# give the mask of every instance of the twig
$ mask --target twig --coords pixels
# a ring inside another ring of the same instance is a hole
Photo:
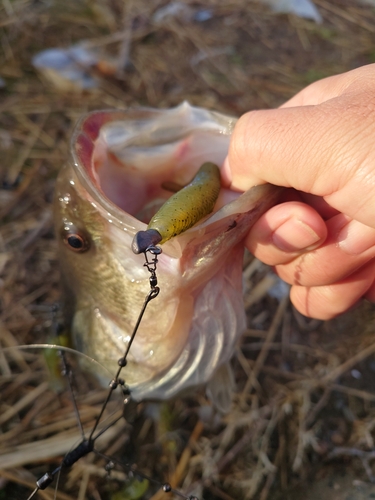
[[[27,394],[16,403],[4,413],[0,417],[0,425],[3,424],[16,415],[20,411],[32,403],[44,393],[48,388],[48,382],[44,382]]]
[[[318,414],[327,404],[331,395],[332,389],[332,387],[326,387],[321,397],[318,402],[315,405],[309,412],[306,417],[305,421],[303,425],[305,429],[307,429],[311,426],[312,426]]]
[[[374,343],[359,352],[348,360],[343,363],[335,369],[331,371],[325,376],[321,379],[321,383],[325,384],[333,381],[340,377],[343,374],[353,367],[353,366],[367,358],[375,352],[375,343]]]
[[[360,459],[368,477],[371,482],[375,484],[375,477],[372,471],[370,464],[371,460],[375,459],[375,450],[371,451],[366,451],[354,448],[342,447],[335,447],[329,454],[327,458],[329,460],[340,457],[348,457],[346,456],[356,457]]]
[[[24,479],[18,475],[11,471],[7,470],[0,470],[0,477],[3,477],[8,480],[14,483],[23,485],[31,489],[35,489],[35,479],[29,480]],[[70,496],[58,491],[44,491],[40,490],[38,493],[42,499],[47,500],[75,500]]]
[[[347,9],[343,8],[336,7],[329,2],[322,0],[315,0],[315,4],[316,3],[327,10],[342,18],[351,23],[356,24],[364,28],[373,33],[375,30],[374,25],[366,22],[364,20],[354,16],[352,12],[348,12]]]
[[[263,412],[262,419],[254,423],[251,427],[235,444],[220,460],[217,464],[217,469],[219,473],[228,466],[230,462],[232,462],[241,451],[251,440],[254,435],[259,435],[267,426],[269,422],[265,419],[271,414],[271,410],[272,409],[268,408]]]
[[[331,384],[330,386],[331,390],[332,390],[344,393],[350,396],[354,396],[362,399],[368,401],[375,401],[375,394],[370,393],[366,391],[353,388],[344,386],[337,384]]]
[[[285,296],[281,301],[276,312],[266,338],[263,346],[257,358],[252,371],[251,375],[246,382],[245,387],[242,393],[243,398],[255,384],[255,381],[259,374],[263,366],[267,356],[269,352],[269,348],[277,332],[279,327],[282,320],[283,315],[289,302],[289,297]]]
[[[73,448],[81,438],[78,428],[73,431],[65,431],[58,435],[53,437],[20,445],[12,452],[0,455],[0,469],[16,467],[26,464],[38,462],[42,460],[58,457],[65,454]],[[101,437],[101,441],[109,442],[116,437],[124,426],[119,424],[112,427]]]
[[[123,34],[117,59],[117,69],[116,76],[121,79],[124,75],[125,69],[129,62],[130,49],[132,36],[132,25],[133,21],[132,14],[133,1],[129,0],[124,4],[124,9],[123,22],[124,26],[123,30]]]
[[[250,308],[254,304],[260,301],[276,283],[278,279],[276,275],[272,273],[268,273],[246,296],[244,301],[244,305],[246,310]]]
[[[89,469],[85,468],[83,470],[81,483],[80,484],[77,500],[85,500],[86,496],[87,489],[89,482],[90,477],[90,473]]]
[[[12,185],[13,185],[16,180],[18,175],[30,152],[39,137],[43,127],[49,115],[47,114],[42,116],[40,123],[36,124],[34,128],[31,132],[27,139],[26,143],[20,152],[17,159],[10,167],[7,173],[7,182]]]
[[[212,484],[210,484],[208,489],[209,489],[211,493],[215,496],[222,499],[223,500],[234,500],[234,498],[230,496],[214,485]]]
[[[196,425],[191,434],[188,442],[181,456],[176,468],[170,480],[170,483],[173,489],[178,486],[188,465],[192,452],[193,445],[199,438],[204,428],[203,421],[199,420]],[[162,500],[164,496],[164,492],[160,490],[152,496],[150,500]]]

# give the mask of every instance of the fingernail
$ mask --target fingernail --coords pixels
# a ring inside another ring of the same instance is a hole
[[[286,221],[273,232],[272,239],[273,243],[281,250],[287,252],[293,252],[312,249],[319,243],[321,239],[317,233],[309,226],[299,219],[291,218]]]
[[[231,169],[230,168],[228,157],[226,157],[224,161],[223,165],[221,169],[221,174],[223,182],[223,184],[225,187],[229,187],[231,185],[232,181]]]
[[[365,225],[357,221],[352,220],[340,230],[337,239],[340,248],[346,253],[350,255],[358,255],[375,246],[375,229]]]

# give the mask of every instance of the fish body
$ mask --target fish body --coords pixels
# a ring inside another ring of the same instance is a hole
[[[111,370],[123,355],[146,295],[150,291],[149,274],[144,265],[144,255],[134,253],[131,249],[135,233],[145,230],[153,216],[171,195],[163,186],[166,181],[186,186],[204,162],[211,162],[221,165],[228,151],[230,136],[236,120],[231,117],[184,104],[169,110],[136,109],[125,111],[98,111],[85,116],[78,125],[72,139],[72,159],[61,171],[58,177],[55,200],[55,221],[64,287],[66,308],[75,347]],[[206,383],[231,359],[236,342],[246,326],[242,295],[242,277],[243,241],[250,227],[266,209],[276,202],[278,189],[265,184],[240,195],[222,188],[212,213],[185,231],[162,244],[162,254],[158,257],[157,276],[161,294],[149,304],[131,348],[123,375],[135,399],[168,399],[187,388]],[[216,386],[218,407],[227,398],[221,383]]]

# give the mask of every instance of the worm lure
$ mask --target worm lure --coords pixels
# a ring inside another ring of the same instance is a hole
[[[153,245],[162,244],[190,228],[198,222],[204,217],[212,212],[220,191],[220,171],[217,165],[210,162],[206,162],[201,167],[191,182],[169,198],[152,218],[149,223],[146,231],[141,231],[137,232],[133,240],[132,247],[133,252],[137,254],[145,251],[149,246]]]

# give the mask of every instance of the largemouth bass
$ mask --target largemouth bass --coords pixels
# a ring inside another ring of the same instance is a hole
[[[146,229],[148,223],[171,194],[165,187],[168,182],[182,186],[188,184],[205,161],[221,165],[227,153],[235,118],[184,104],[169,110],[157,110],[142,108],[125,111],[98,111],[83,117],[76,128],[72,141],[72,159],[59,173],[55,201],[55,220],[68,317],[75,347],[111,370],[123,355],[149,287],[149,273],[144,267],[144,256],[135,254],[131,248],[135,234]],[[123,375],[135,399],[168,399],[184,389],[211,381],[210,392],[218,407],[224,410],[228,405],[229,385],[214,377],[229,362],[238,339],[245,327],[245,315],[242,297],[242,264],[245,234],[261,214],[277,201],[278,189],[264,184],[240,195],[221,188],[212,213],[184,232],[163,243],[157,271],[160,294],[148,307],[131,349]]]

